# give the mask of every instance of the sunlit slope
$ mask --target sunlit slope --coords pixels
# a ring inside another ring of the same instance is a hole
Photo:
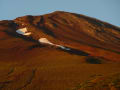
[[[104,86],[104,84],[108,86],[114,84],[114,85],[109,88],[105,89],[106,90],[119,86],[119,74],[117,75],[114,73],[119,73],[120,69],[120,50],[119,46],[120,42],[120,28],[99,20],[82,15],[66,12],[59,11],[48,14],[39,16],[32,16],[30,15],[16,18],[15,20],[8,20],[0,21],[0,90],[67,90],[80,89],[85,86],[89,86],[92,84],[92,89],[97,88],[101,89],[101,85]],[[83,83],[89,78],[93,76],[97,76],[98,74],[98,78],[93,78],[90,82],[95,81],[96,85],[94,87],[94,82],[89,84]],[[106,82],[102,84],[100,83],[99,79],[105,80]],[[115,78],[111,78],[111,74],[115,75]],[[87,90],[89,90],[89,88],[84,87]],[[115,79],[115,82],[110,82]],[[100,78],[99,75],[103,75]],[[118,79],[117,84],[116,79]],[[109,77],[105,77],[108,75]]]
[[[89,17],[82,15],[71,13],[59,11],[55,12],[41,16],[25,16],[17,18],[13,21],[19,25],[17,28],[21,28],[26,27],[28,28],[28,31],[32,32],[31,36],[34,40],[38,41],[38,39],[43,37],[48,39],[49,40],[53,43],[58,44],[72,48],[84,51],[91,54],[93,56],[98,56],[103,57],[109,59],[118,60],[119,56],[120,48],[120,28],[117,27],[102,21]]]

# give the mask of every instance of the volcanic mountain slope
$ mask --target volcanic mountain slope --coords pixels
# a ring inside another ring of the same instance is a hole
[[[28,35],[21,35],[21,37],[34,39],[32,40],[37,41],[41,38],[45,38],[49,40],[52,43],[75,49],[84,51],[92,56],[97,56],[102,57],[107,59],[118,60],[120,51],[120,28],[117,27],[109,24],[105,22],[100,21],[96,19],[85,16],[66,12],[59,11],[41,16],[25,16],[17,18],[16,19],[12,21],[7,21],[12,24],[14,29],[8,30],[5,31],[8,33],[17,35],[16,30],[20,29],[21,28],[27,28],[28,32],[32,34]]]
[[[83,81],[89,77],[89,75],[95,74],[99,74],[99,73],[107,75],[111,73],[115,73],[120,71],[119,63],[120,59],[120,28],[116,26],[110,24],[90,17],[78,14],[60,11],[57,11],[52,13],[44,15],[38,16],[33,16],[29,15],[27,16],[19,17],[13,20],[6,20],[0,21],[0,77],[0,89],[7,90],[46,90],[64,90],[69,89],[75,86],[82,81]]]

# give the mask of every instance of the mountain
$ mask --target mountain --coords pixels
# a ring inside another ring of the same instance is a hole
[[[120,58],[120,28],[118,27],[94,18],[79,14],[61,11],[57,11],[55,12],[38,16],[34,16],[30,15],[19,17],[13,20],[6,20],[0,21],[0,69],[1,75],[0,89],[7,90],[14,90],[19,89],[28,90],[32,89],[33,90],[63,90],[66,88],[71,88],[75,86],[75,84],[79,83],[84,80],[90,75],[97,73],[108,74],[117,72],[120,70],[119,66]]]

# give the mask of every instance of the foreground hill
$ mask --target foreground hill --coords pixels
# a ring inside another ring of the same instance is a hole
[[[60,11],[57,11],[52,13],[44,15],[38,16],[33,16],[29,15],[27,16],[19,17],[13,20],[6,20],[0,21],[0,89],[5,90],[59,90],[63,90],[70,89],[70,90],[80,83],[88,78],[92,75],[97,74],[108,75],[112,73],[118,73],[120,70],[119,63],[120,65],[120,28],[116,26],[110,24],[90,17],[78,14]]]

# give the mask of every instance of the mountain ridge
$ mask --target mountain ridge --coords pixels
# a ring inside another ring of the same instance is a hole
[[[40,43],[37,41],[41,38],[46,38],[53,43],[56,44],[71,48],[84,51],[90,54],[92,55],[90,56],[98,56],[103,57],[108,59],[112,59],[111,58],[116,61],[116,60],[120,55],[119,56],[120,50],[120,28],[116,26],[110,24],[91,17],[86,16],[79,14],[72,13],[61,11],[55,11],[55,12],[43,15],[38,16],[26,15],[28,16],[19,17],[13,20],[3,21],[0,22],[1,29],[8,33],[14,36],[26,39],[26,40],[35,41],[36,43]],[[27,28],[28,32],[33,33],[30,35],[26,36],[16,33],[16,29],[17,30],[21,28]],[[8,29],[1,28],[5,26],[6,28],[6,25]]]
[[[38,16],[31,16],[31,15],[19,17],[13,20],[8,20],[0,21],[0,90],[16,90],[20,89],[25,90],[74,90],[72,89],[79,90],[93,90],[93,89],[97,90],[101,89],[102,90],[108,90],[112,89],[119,90],[120,76],[120,28],[105,22],[100,21],[83,15],[66,12],[57,11],[52,13],[47,14]]]

